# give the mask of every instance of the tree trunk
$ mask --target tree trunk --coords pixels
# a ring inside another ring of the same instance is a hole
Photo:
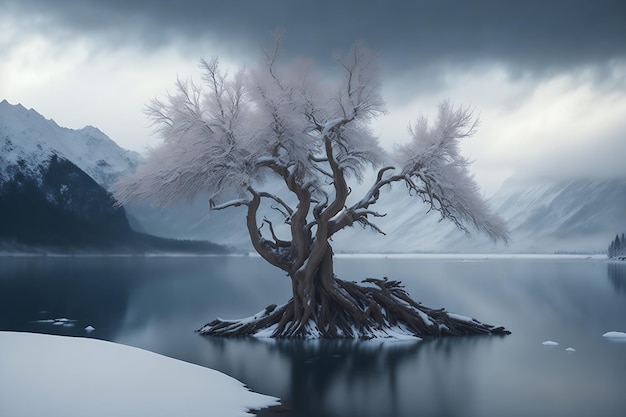
[[[301,268],[291,277],[292,281],[293,294],[294,316],[295,322],[299,323],[298,327],[293,329],[293,336],[309,336],[313,333],[317,333],[314,329],[322,329],[326,328],[328,324],[320,321],[320,312],[332,305],[336,304],[335,299],[337,291],[333,267],[333,254],[331,246],[325,242],[325,248],[320,260],[315,266],[307,264],[305,268]]]
[[[332,288],[334,275],[333,270],[333,265],[332,250],[328,244],[327,248],[317,265],[313,266],[309,264],[304,268],[300,269],[291,275],[293,286],[293,295],[295,299],[303,309],[320,301],[318,292],[322,289],[328,290]]]

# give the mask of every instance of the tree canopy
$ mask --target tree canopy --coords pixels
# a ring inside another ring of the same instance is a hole
[[[494,239],[506,239],[506,227],[498,217],[491,214],[468,170],[469,162],[459,153],[459,142],[475,134],[478,121],[468,109],[454,106],[448,101],[442,102],[433,124],[420,115],[408,130],[410,141],[387,153],[369,128],[369,121],[387,111],[381,93],[377,57],[361,45],[356,45],[347,54],[338,56],[339,80],[329,82],[316,73],[312,64],[300,60],[285,66],[278,66],[279,48],[265,54],[260,65],[230,73],[221,69],[218,60],[201,61],[202,83],[178,79],[175,91],[162,100],[154,100],[146,109],[162,141],[135,174],[124,179],[117,185],[115,195],[122,203],[136,198],[148,200],[158,206],[165,206],[182,198],[192,199],[201,192],[210,192],[212,209],[251,204],[256,195],[284,212],[286,222],[290,222],[294,215],[313,216],[306,228],[311,231],[322,221],[330,222],[327,238],[343,228],[358,223],[378,229],[372,219],[382,214],[369,209],[377,201],[388,184],[403,183],[419,204],[423,202],[467,233],[469,224]],[[351,190],[346,181],[352,178],[360,182],[371,168],[378,169],[376,181],[361,199],[347,206],[348,196]],[[265,180],[272,176],[280,178],[297,200],[296,206],[287,204],[276,191],[264,189]],[[301,201],[305,193],[311,201]]]

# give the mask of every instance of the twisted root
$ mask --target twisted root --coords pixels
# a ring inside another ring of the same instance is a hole
[[[386,278],[380,279],[368,278],[361,284],[335,279],[335,291],[321,291],[317,294],[314,312],[307,321],[302,320],[303,312],[295,308],[293,299],[281,306],[271,305],[264,310],[249,318],[238,320],[227,320],[217,319],[203,326],[198,332],[203,335],[234,337],[250,336],[282,338],[364,338],[413,336],[417,337],[452,336],[487,334],[511,334],[503,327],[486,324],[470,318],[446,312],[444,309],[431,309],[411,299],[399,281],[391,281]]]

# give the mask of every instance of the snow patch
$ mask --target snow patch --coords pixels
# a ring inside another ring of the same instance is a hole
[[[567,352],[574,352],[577,351],[573,348],[571,347],[569,347],[564,350]]]
[[[428,315],[420,310],[416,310],[418,309],[414,310],[417,312],[419,316],[425,324],[429,326],[433,326],[434,324]]]
[[[460,321],[470,322],[474,322],[475,320],[469,317],[453,313],[448,313],[448,316],[453,319]]]
[[[278,323],[273,325],[267,328],[261,330],[257,332],[254,336],[255,338],[264,339],[270,339],[278,327]]]
[[[554,341],[548,340],[541,343],[545,346],[558,346],[559,344],[559,343]]]
[[[421,341],[422,338],[412,335],[410,331],[403,326],[398,325],[393,327],[371,332],[373,337],[373,338],[382,342],[397,341]]]
[[[69,417],[145,416],[158,417],[184,416],[188,417],[203,416],[238,417],[251,415],[247,411],[279,404],[276,398],[251,392],[240,382],[218,371],[170,358],[140,349],[95,339],[12,332],[0,332],[0,407],[3,416],[40,416],[49,415]]]
[[[77,320],[65,318],[58,318],[54,319],[45,319],[37,320],[34,322],[41,323],[47,323],[58,326],[71,327],[75,326],[74,325]]]
[[[613,339],[622,340],[626,341],[626,332],[615,331],[611,331],[603,334],[603,337]]]
[[[352,326],[352,333],[354,341],[377,341],[381,343],[391,341],[421,341],[422,338],[415,336],[403,325],[398,325],[379,329],[371,329],[364,332],[360,331],[356,327]],[[319,341],[322,337],[322,333],[318,328],[314,321],[310,320],[305,326],[305,338],[309,341]],[[259,339],[274,340],[272,336],[279,325],[275,324],[267,328],[258,331],[252,336]],[[341,333],[339,329],[340,336],[346,336]],[[251,318],[245,319],[247,323]],[[290,326],[288,322],[287,327]]]

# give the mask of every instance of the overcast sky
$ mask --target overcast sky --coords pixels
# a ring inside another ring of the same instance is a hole
[[[477,135],[464,146],[464,152],[474,160],[473,171],[488,196],[510,175],[598,177],[626,176],[626,4],[623,0],[422,1],[322,1],[268,0],[264,1],[158,0],[0,0],[0,97],[36,110],[64,127],[77,128],[94,124],[122,146],[140,151],[157,142],[142,111],[147,102],[171,89],[177,77],[198,76],[198,59],[219,56],[224,65],[254,64],[262,47],[272,44],[272,34],[278,27],[285,32],[284,55],[310,57],[321,67],[332,69],[334,52],[348,49],[357,40],[381,53],[383,91],[390,113],[373,124],[385,146],[407,140],[407,126],[419,114],[434,114],[438,102],[447,98],[460,105],[472,106],[483,121]]]

